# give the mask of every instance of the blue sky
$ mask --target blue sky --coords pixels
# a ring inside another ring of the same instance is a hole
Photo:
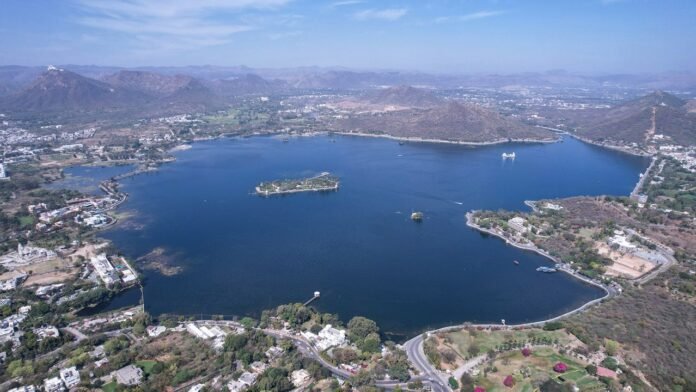
[[[4,0],[0,5],[0,64],[42,65],[49,64],[87,64],[128,66],[151,65],[246,65],[254,67],[337,66],[364,69],[399,69],[444,72],[515,72],[557,69],[585,72],[647,72],[696,69],[696,0],[437,0],[392,1],[346,0],[324,1],[294,0],[31,0]]]

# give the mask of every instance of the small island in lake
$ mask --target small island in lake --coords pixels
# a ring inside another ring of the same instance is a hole
[[[267,196],[292,193],[314,191],[333,191],[338,190],[339,185],[339,181],[338,177],[333,176],[328,172],[323,172],[319,175],[314,177],[301,179],[290,179],[276,180],[269,182],[261,182],[256,188],[256,193],[263,196]]]

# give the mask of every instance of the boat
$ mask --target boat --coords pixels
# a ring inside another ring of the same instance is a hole
[[[423,217],[423,213],[421,212],[412,212],[411,217],[412,220],[417,221],[422,221]]]
[[[520,264],[518,260],[513,260],[513,262],[515,265],[519,265]]]
[[[399,141],[399,145],[404,145],[404,142],[403,141]]]
[[[510,153],[502,153],[502,158],[505,159],[512,159],[514,160],[516,156],[516,153],[514,152]]]
[[[547,267],[541,266],[536,269],[536,271],[540,272],[549,273],[553,273],[558,271],[554,268]]]

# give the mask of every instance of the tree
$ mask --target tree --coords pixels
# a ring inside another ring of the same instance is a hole
[[[365,352],[376,353],[380,351],[380,336],[376,333],[370,333],[359,345],[360,349]]]
[[[369,334],[374,333],[378,333],[379,329],[376,323],[373,321],[364,317],[356,316],[351,319],[348,324],[348,328],[349,338],[355,342],[365,339]]]
[[[234,335],[230,334],[225,338],[224,349],[226,351],[237,351],[243,348],[247,343],[247,337],[244,335]]]
[[[480,351],[480,349],[478,345],[474,343],[473,343],[468,347],[467,351],[471,357],[476,356]]]
[[[616,355],[619,348],[619,343],[616,341],[609,339],[605,339],[604,342],[605,352],[606,350],[607,355],[611,356],[615,356]]]
[[[470,374],[464,372],[460,379],[461,390],[463,391],[470,392],[474,390],[475,386],[475,382],[473,378]]]

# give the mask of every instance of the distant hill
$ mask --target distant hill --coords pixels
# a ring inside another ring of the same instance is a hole
[[[162,97],[173,93],[178,89],[183,87],[193,79],[189,76],[181,75],[164,75],[150,72],[123,70],[114,74],[108,75],[102,78],[103,81],[113,86],[126,89],[138,91],[157,97]]]
[[[524,139],[549,141],[555,139],[554,133],[524,124],[512,118],[504,117],[498,113],[473,104],[451,102],[431,109],[416,109],[386,112],[375,114],[357,114],[345,119],[337,120],[334,125],[338,131],[385,134],[397,137],[406,137],[471,142],[496,142],[514,139],[519,140]]]
[[[103,82],[88,78],[69,71],[49,66],[49,69],[40,75],[25,89],[13,95],[5,97],[0,106],[19,112],[33,112],[37,111],[46,112],[71,110],[84,111],[120,108],[144,103],[148,98],[144,95],[135,91],[118,88]]]
[[[285,90],[287,87],[285,83],[277,80],[267,80],[255,74],[247,74],[231,79],[212,80],[209,84],[216,93],[224,97],[233,97],[249,95],[266,95],[276,93]]]
[[[153,108],[163,109],[171,111],[188,112],[197,112],[220,108],[224,107],[224,101],[209,88],[197,79],[191,78],[187,83],[177,89],[171,94],[159,99],[152,104]]]
[[[645,146],[650,140],[652,135],[659,134],[668,136],[676,143],[689,145],[696,144],[696,113],[690,110],[691,104],[671,94],[659,90],[646,96],[635,99],[605,110],[588,111],[584,116],[578,119],[577,132],[579,136],[602,142],[607,141],[634,143]]]
[[[440,106],[444,104],[443,100],[437,97],[432,93],[426,90],[404,85],[399,86],[390,87],[369,92],[362,99],[372,104],[385,105],[390,105],[403,107],[424,108]]]

